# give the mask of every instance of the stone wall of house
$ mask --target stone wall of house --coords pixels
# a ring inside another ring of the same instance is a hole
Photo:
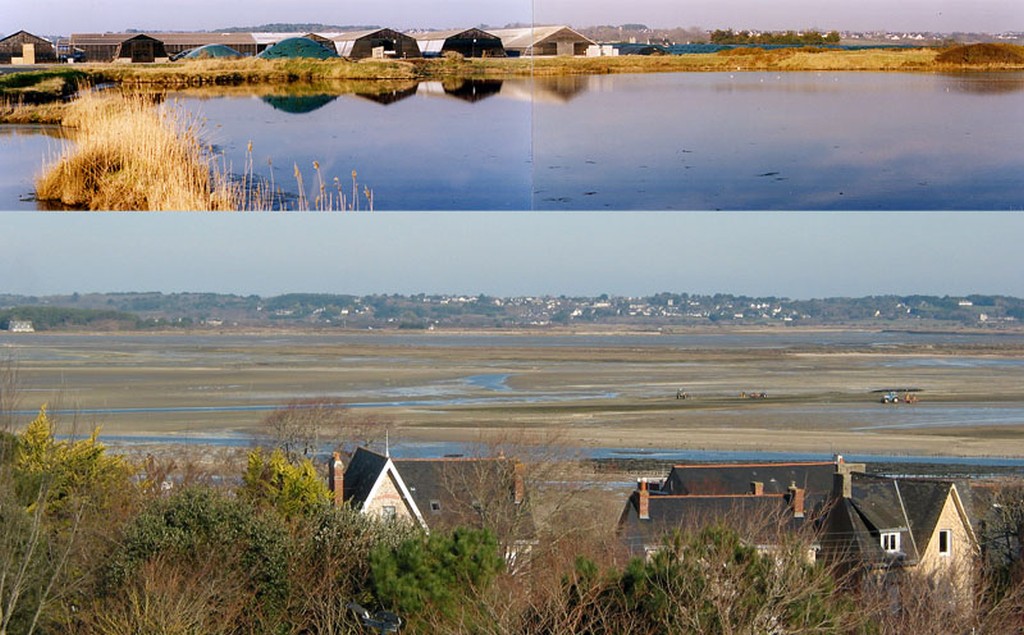
[[[917,544],[920,558],[916,571],[919,575],[931,578],[938,583],[942,577],[959,593],[969,597],[975,569],[978,563],[974,545],[968,529],[957,505],[952,488],[947,497],[933,533],[926,544]],[[949,530],[948,554],[940,553],[940,533],[944,530]]]
[[[414,520],[412,513],[402,497],[396,482],[391,474],[388,474],[377,493],[364,507],[364,513],[372,514],[384,518],[388,513],[386,508],[393,507],[395,511],[395,518]]]

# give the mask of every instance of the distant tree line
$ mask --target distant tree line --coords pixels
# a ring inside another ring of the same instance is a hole
[[[35,330],[44,330],[65,329],[75,327],[99,327],[117,329],[127,329],[140,328],[144,322],[139,317],[133,314],[120,311],[83,309],[60,307],[34,306],[24,306],[0,311],[0,330],[7,330],[12,320],[30,320]]]
[[[834,30],[824,34],[813,30],[799,33],[795,31],[755,33],[750,31],[735,31],[728,29],[711,31],[710,42],[716,44],[743,45],[804,45],[808,46],[830,44],[839,44],[841,37],[839,32]]]

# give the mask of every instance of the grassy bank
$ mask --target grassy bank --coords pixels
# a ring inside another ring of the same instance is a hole
[[[65,112],[63,102],[77,92],[84,85],[88,85],[89,81],[86,73],[78,69],[61,67],[39,71],[22,72],[0,75],[0,123],[21,124],[50,124],[59,123]]]
[[[273,84],[315,81],[364,80],[405,80],[463,78],[497,78],[536,75],[559,75],[668,72],[807,71],[943,72],[956,71],[1024,70],[1024,47],[1001,44],[964,46],[948,48],[836,50],[811,47],[767,50],[756,48],[728,50],[716,53],[661,56],[573,57],[465,59],[459,58],[390,61],[308,60],[201,60],[178,64],[152,65],[108,65],[88,71],[97,79],[130,85],[193,86],[208,85]]]

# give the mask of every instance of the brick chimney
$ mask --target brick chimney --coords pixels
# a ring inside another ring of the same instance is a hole
[[[788,489],[790,505],[794,518],[804,518],[805,514],[805,490],[796,486],[795,482],[792,482]]]
[[[340,453],[334,452],[330,461],[328,473],[329,488],[333,496],[333,503],[337,506],[341,506],[344,498],[344,465],[340,457]]]
[[[649,507],[650,494],[647,487],[647,483],[646,479],[641,479],[638,484],[638,517],[642,520],[650,520]]]
[[[524,477],[525,471],[525,467],[523,463],[517,460],[513,463],[513,491],[514,503],[518,505],[522,503],[525,497],[525,481]]]
[[[750,494],[755,496],[759,496],[763,495],[763,482],[757,481],[752,481],[750,484]]]

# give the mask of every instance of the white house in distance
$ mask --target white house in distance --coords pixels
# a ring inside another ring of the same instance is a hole
[[[27,320],[20,320],[10,319],[7,330],[12,333],[33,333],[35,330],[32,322]]]

